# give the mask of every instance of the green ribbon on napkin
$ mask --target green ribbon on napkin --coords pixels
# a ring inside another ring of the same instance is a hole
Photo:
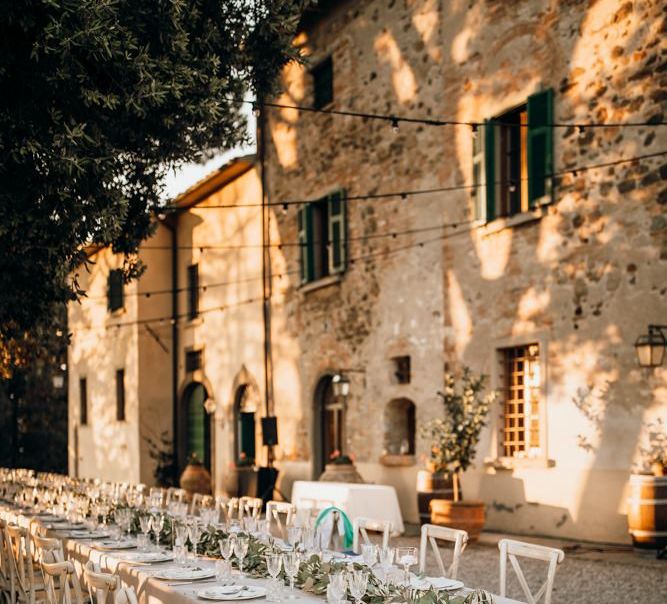
[[[331,506],[321,511],[318,516],[314,527],[317,528],[325,517],[329,514],[335,511],[339,513],[343,521],[344,528],[343,543],[343,547],[347,549],[352,547],[353,543],[353,526],[345,512],[337,507]],[[338,526],[334,526],[332,530],[337,530]]]

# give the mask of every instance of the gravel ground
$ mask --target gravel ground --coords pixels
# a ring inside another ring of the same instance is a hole
[[[643,559],[638,556],[628,555],[629,562],[589,559],[566,552],[565,560],[558,566],[551,604],[667,604],[667,560]],[[497,547],[483,544],[473,544],[466,549],[462,556],[458,576],[467,586],[483,588],[493,593],[499,593],[499,552]],[[546,577],[546,564],[535,561],[520,561],[530,587],[536,592]],[[509,564],[508,567],[508,596],[522,602],[525,598]],[[417,537],[403,537],[392,541],[392,545],[419,545]],[[427,560],[427,573],[437,574],[437,567],[431,555]],[[442,550],[443,559],[447,566],[452,551]]]

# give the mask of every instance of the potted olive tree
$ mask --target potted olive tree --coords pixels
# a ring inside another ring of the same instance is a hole
[[[444,405],[444,418],[434,419],[424,426],[422,433],[431,443],[430,450],[429,467],[434,471],[450,475],[452,479],[452,499],[432,499],[430,503],[431,523],[467,530],[471,539],[476,539],[484,526],[484,504],[480,501],[464,501],[461,485],[461,475],[473,462],[482,429],[486,424],[488,414],[496,393],[485,393],[486,376],[473,374],[466,366],[458,382],[452,375],[446,375],[444,391],[438,393]]]

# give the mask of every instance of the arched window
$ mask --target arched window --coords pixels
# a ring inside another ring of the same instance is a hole
[[[385,408],[384,415],[384,447],[387,453],[391,455],[414,455],[415,451],[416,409],[414,403],[408,399],[404,398],[399,398],[389,402]]]
[[[242,384],[237,388],[235,396],[234,410],[235,450],[236,464],[253,465],[256,457],[256,441],[255,424],[256,404],[251,389],[248,384]]]

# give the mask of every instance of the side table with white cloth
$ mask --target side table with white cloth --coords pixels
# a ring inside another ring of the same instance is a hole
[[[405,530],[397,495],[394,487],[386,485],[306,481],[297,481],[293,483],[292,494],[292,504],[298,508],[309,507],[316,509],[322,509],[329,506],[335,506],[340,508],[347,514],[351,521],[359,517],[363,517],[391,521],[394,535],[403,534]]]

